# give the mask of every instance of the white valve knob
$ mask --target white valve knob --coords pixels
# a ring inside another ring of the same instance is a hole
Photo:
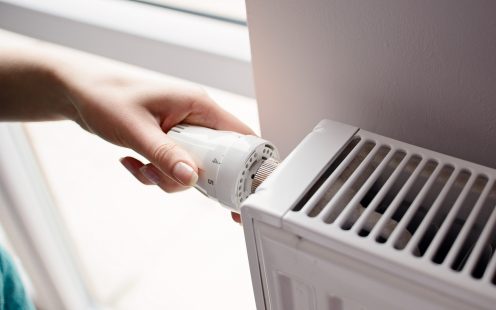
[[[239,212],[239,206],[253,191],[256,186],[251,187],[256,174],[263,162],[271,158],[278,161],[278,153],[275,147],[269,142],[259,137],[241,134],[233,132],[213,130],[208,128],[184,124],[180,124],[171,129],[168,134],[179,145],[191,154],[199,169],[199,177],[196,188],[205,195],[215,199],[230,209]]]

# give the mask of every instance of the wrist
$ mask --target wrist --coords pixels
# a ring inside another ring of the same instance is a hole
[[[63,71],[58,68],[61,65],[56,65],[56,66],[47,68],[48,73],[49,77],[53,83],[53,90],[56,100],[55,105],[55,112],[59,118],[71,120],[76,121],[79,117],[77,101],[76,97],[72,88],[70,79]]]
[[[30,89],[41,89],[36,93],[40,98],[34,98],[40,105],[39,119],[75,119],[77,116],[77,110],[75,106],[70,84],[71,77],[66,72],[71,65],[64,57],[63,53],[60,49],[43,42],[35,41],[31,41],[27,47],[19,52],[19,57],[32,74],[33,80],[30,84],[35,84],[28,87]]]

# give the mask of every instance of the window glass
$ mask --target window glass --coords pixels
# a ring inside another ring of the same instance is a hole
[[[120,164],[118,158],[133,154],[129,150],[112,145],[86,132],[70,121],[28,123],[26,128],[73,242],[74,248],[82,263],[90,288],[100,303],[116,310],[153,309],[255,309],[242,227],[231,220],[229,212],[193,189],[181,193],[167,194],[156,187],[140,185]],[[213,89],[206,90],[221,105],[257,130],[258,124],[255,100]]]

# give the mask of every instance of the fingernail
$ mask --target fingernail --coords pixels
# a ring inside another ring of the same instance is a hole
[[[231,212],[231,216],[233,221],[240,225],[242,225],[241,218],[239,213]]]
[[[132,173],[133,173],[133,170],[131,165],[126,161],[125,160],[124,156],[123,158],[120,158],[119,161],[126,169]]]
[[[198,177],[197,173],[195,172],[193,168],[186,164],[182,162],[178,162],[174,167],[172,172],[175,179],[185,186],[191,186],[197,183]]]
[[[125,160],[125,158],[121,158],[119,161],[130,173],[136,177],[137,177],[138,169],[139,168],[135,166],[131,163]]]
[[[155,184],[158,184],[160,181],[160,176],[152,167],[144,166],[143,166],[140,170],[143,175],[151,182]]]

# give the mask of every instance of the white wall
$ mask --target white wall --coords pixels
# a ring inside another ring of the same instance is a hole
[[[448,0],[409,1],[405,0],[310,0],[306,1],[288,0],[247,0],[247,13],[251,39],[256,89],[263,135],[277,144],[285,155],[323,117],[351,124],[401,140],[476,162],[496,167],[496,53],[496,2],[477,0],[452,1]]]

